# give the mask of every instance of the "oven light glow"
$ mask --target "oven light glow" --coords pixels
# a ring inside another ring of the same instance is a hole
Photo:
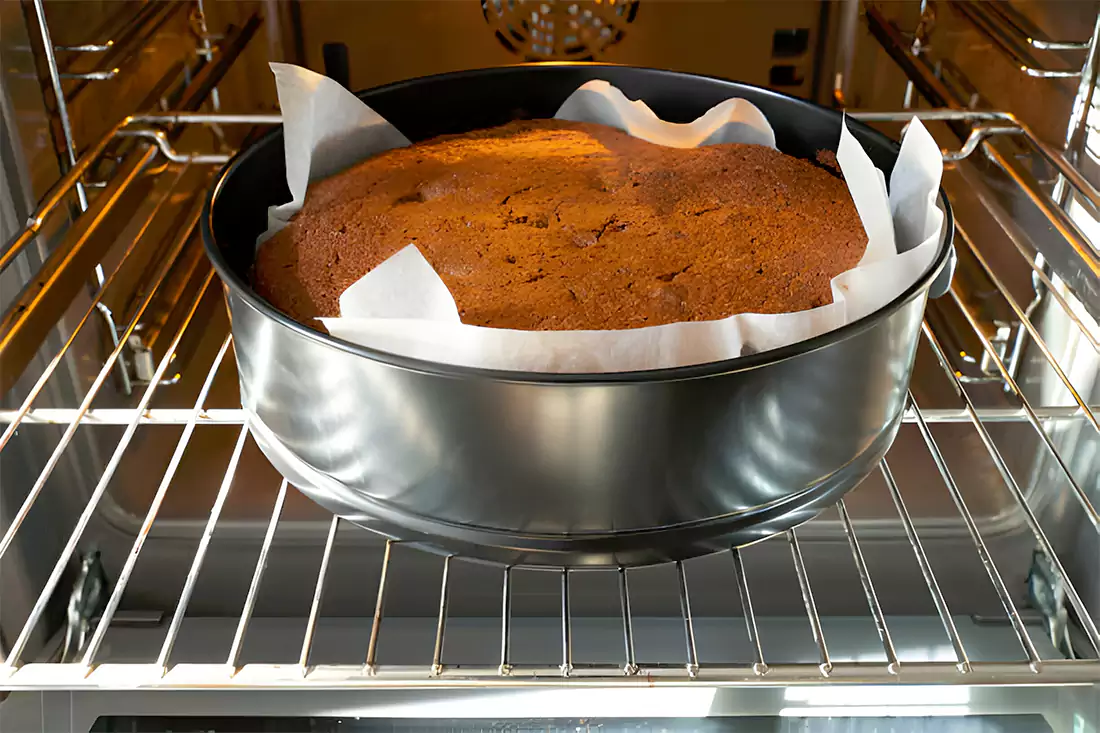
[[[491,712],[494,719],[569,718],[583,717],[596,718],[677,717],[692,718],[708,716],[718,688],[693,686],[684,688],[622,689],[618,690],[594,689],[558,689],[516,692],[426,701],[402,702],[373,706],[355,713],[373,718],[385,717],[448,718],[480,718]]]
[[[800,707],[784,708],[779,711],[780,717],[837,717],[841,718],[864,717],[931,717],[964,716],[970,714],[970,708],[965,705],[922,705],[920,706],[841,706],[819,707]]]
[[[788,688],[784,693],[784,700],[815,706],[929,706],[967,705],[970,700],[970,689],[965,687],[933,686],[878,686],[841,687],[798,687]]]

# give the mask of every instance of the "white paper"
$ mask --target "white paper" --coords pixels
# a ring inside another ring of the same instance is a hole
[[[720,103],[692,123],[679,124],[662,121],[642,100],[631,101],[619,90],[604,80],[593,80],[582,86],[565,101],[554,116],[558,119],[579,122],[598,122],[621,130],[637,138],[668,147],[691,148],[709,144],[734,143],[758,144],[775,149],[774,133],[763,112],[745,100],[733,98]]]
[[[885,179],[844,124],[840,125],[837,158],[869,239],[860,265],[832,279],[833,303],[810,310],[783,314],[740,314],[723,319],[611,331],[522,331],[462,325],[453,299],[442,280],[414,246],[404,248],[347,289],[339,300],[341,317],[320,319],[334,337],[383,351],[448,364],[506,370],[567,373],[628,371],[675,367],[723,360],[780,347],[825,333],[883,307],[918,279],[934,259],[944,216],[936,202],[942,170],[941,150],[916,118],[909,124],[887,193]],[[261,242],[300,209],[309,180],[319,179],[383,150],[409,144],[405,137],[338,84],[307,70],[273,63],[284,120],[288,183],[295,199],[270,211],[271,229],[260,238]],[[690,125],[663,122],[641,101],[632,101],[605,81],[591,81],[579,88],[560,106],[557,118],[606,124],[653,143],[677,147],[736,142],[774,146],[774,134],[763,113],[745,100],[733,99],[720,103]]]
[[[292,196],[288,203],[269,209],[268,229],[261,241],[282,228],[303,205],[309,181],[328,177],[357,162],[385,150],[410,145],[408,139],[379,115],[332,79],[293,65],[273,62],[270,66],[276,79],[278,97],[283,117],[287,179]]]

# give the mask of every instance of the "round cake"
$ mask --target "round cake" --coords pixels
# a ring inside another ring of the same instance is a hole
[[[723,144],[684,149],[658,146],[602,125],[537,119],[436,139],[382,153],[310,186],[303,208],[284,229],[259,247],[253,275],[256,292],[292,318],[317,329],[319,316],[339,316],[339,296],[354,282],[410,243],[415,245],[449,287],[465,324],[525,330],[618,329],[721,318],[740,313],[776,313],[804,310],[832,302],[830,279],[858,264],[866,246],[866,235],[846,185],[835,170],[758,145]]]

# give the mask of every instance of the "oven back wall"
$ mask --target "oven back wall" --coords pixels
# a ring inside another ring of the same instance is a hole
[[[819,25],[834,3],[811,0],[683,0],[640,0],[633,21],[622,25],[624,37],[595,60],[624,64],[668,68],[729,78],[778,89],[800,97],[812,97]],[[350,88],[363,89],[399,80],[443,72],[516,63],[525,60],[502,46],[484,17],[479,0],[358,0],[337,2],[300,2],[301,36],[307,66],[319,70],[324,67],[322,49],[324,43],[344,43],[349,47]],[[524,12],[539,4],[525,3]]]

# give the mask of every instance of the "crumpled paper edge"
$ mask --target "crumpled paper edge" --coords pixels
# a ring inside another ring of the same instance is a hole
[[[810,310],[783,314],[740,314],[712,321],[688,322],[617,331],[518,331],[463,325],[447,287],[412,244],[351,285],[341,298],[341,318],[319,318],[333,336],[379,350],[430,361],[471,367],[538,372],[617,372],[665,368],[721,361],[802,341],[868,315],[899,295],[927,270],[935,256],[944,217],[936,202],[942,170],[941,151],[916,118],[909,126],[887,190],[885,178],[842,122],[837,157],[868,236],[868,247],[858,266],[832,279],[833,303]],[[403,135],[351,94],[330,79],[293,66],[272,63],[283,108],[288,178],[293,200],[270,211],[271,228],[260,241],[282,226],[301,207],[309,180],[321,179],[383,150],[409,144]],[[774,133],[760,109],[743,99],[726,100],[685,126],[660,120],[641,100],[631,100],[604,80],[585,83],[563,103],[556,117],[607,124],[654,143],[680,147],[727,142],[748,142],[774,147]]]

